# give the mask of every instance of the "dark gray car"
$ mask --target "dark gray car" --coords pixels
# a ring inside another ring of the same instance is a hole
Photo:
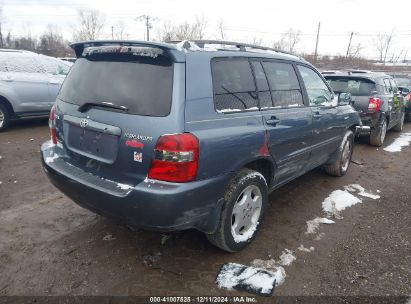
[[[403,127],[405,115],[404,108],[404,98],[399,91],[393,78],[388,74],[354,70],[345,72],[338,71],[336,72],[323,72],[324,76],[332,88],[336,93],[343,92],[347,92],[351,94],[354,108],[359,112],[363,125],[371,127],[370,142],[372,145],[381,146],[385,140],[386,132],[391,129],[397,131],[401,131]]]
[[[115,218],[127,224],[153,230],[170,231],[194,228],[204,232],[213,244],[229,252],[241,250],[252,240],[261,224],[268,202],[268,194],[275,189],[316,167],[323,166],[328,173],[338,176],[344,175],[348,169],[353,149],[353,139],[361,124],[358,114],[342,94],[339,101],[319,72],[304,60],[295,56],[254,46],[225,42],[186,42],[177,44],[131,41],[94,41],[73,44],[78,57],[64,83],[50,114],[51,140],[41,147],[43,165],[52,183],[79,205],[105,216]]]

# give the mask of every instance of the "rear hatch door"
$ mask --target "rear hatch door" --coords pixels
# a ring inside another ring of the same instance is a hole
[[[361,114],[366,113],[367,111],[370,97],[373,97],[377,92],[376,83],[366,78],[355,77],[335,76],[327,76],[327,80],[334,92],[339,93],[343,92],[347,92],[351,94],[353,103],[353,107]]]
[[[121,183],[135,185],[146,178],[154,152],[154,148],[158,138],[164,134],[183,132],[183,112],[185,85],[185,67],[183,62],[175,62],[160,50],[148,48],[121,48],[97,47],[90,51],[85,50],[72,67],[59,93],[56,105],[57,134],[58,140],[64,145],[68,156],[65,160],[72,165],[94,175]]]

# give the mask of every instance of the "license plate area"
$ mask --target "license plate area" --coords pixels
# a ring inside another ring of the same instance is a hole
[[[75,152],[88,157],[107,163],[113,163],[117,157],[119,136],[105,133],[71,124],[69,124],[68,136],[67,145],[69,149]]]

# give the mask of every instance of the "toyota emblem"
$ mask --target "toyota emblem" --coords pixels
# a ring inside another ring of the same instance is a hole
[[[89,122],[87,119],[81,119],[80,124],[81,127],[84,128],[88,126]]]

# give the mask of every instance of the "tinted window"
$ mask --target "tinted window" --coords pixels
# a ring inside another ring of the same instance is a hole
[[[213,83],[215,107],[218,112],[226,112],[239,111],[249,109],[258,109],[257,96],[254,80],[252,74],[250,65],[248,60],[217,60],[212,62]]]
[[[260,107],[263,108],[267,107],[271,107],[274,105],[273,104],[269,87],[265,73],[262,66],[260,62],[253,62],[254,73],[255,75],[260,103]]]
[[[303,79],[304,83],[309,99],[311,106],[332,106],[332,93],[329,89],[325,83],[317,73],[313,69],[302,66],[298,66],[299,71]]]
[[[339,78],[331,77],[327,79],[327,80],[334,92],[339,93],[344,92],[348,92],[352,94],[350,95],[357,96],[369,96],[372,92],[377,90],[375,83],[369,80],[365,79],[355,79]]]
[[[118,106],[124,106],[129,109],[128,113],[149,116],[165,116],[169,114],[171,107],[173,76],[173,65],[170,60],[162,56],[156,58],[144,57],[118,53],[119,54],[98,54],[84,58],[79,58],[72,67],[60,91],[59,98],[67,102],[80,105],[87,103],[111,103]]]
[[[303,101],[301,91],[297,77],[293,67],[291,64],[284,63],[270,62],[263,62],[263,66],[268,78],[273,100],[273,105],[281,107],[290,106],[299,106],[303,105]]]

